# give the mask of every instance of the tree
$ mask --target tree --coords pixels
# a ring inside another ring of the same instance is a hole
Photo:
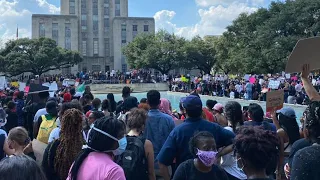
[[[320,29],[320,1],[316,0],[294,0],[296,1],[276,2],[272,2],[269,8],[261,8],[253,14],[242,14],[229,26],[216,46],[218,62],[217,65],[222,69],[227,69],[231,72],[246,73],[277,73],[283,71],[288,58],[296,43],[299,39],[319,35]]]
[[[126,57],[128,63],[129,63],[130,67],[139,69],[142,68],[151,68],[157,70],[163,74],[168,74],[169,71],[178,67],[179,62],[183,61],[184,57],[184,53],[183,49],[185,41],[185,39],[178,37],[173,34],[169,34],[167,31],[161,30],[154,34],[143,34],[139,35],[131,42],[127,46],[123,48],[123,53]]]
[[[211,71],[216,62],[216,57],[215,59],[216,54],[214,46],[213,39],[211,38],[206,38],[204,39],[199,36],[195,36],[192,40],[187,42],[184,47],[185,53],[186,61],[182,61],[182,62],[181,66],[187,69],[198,69],[206,74],[210,74]]]
[[[0,72],[2,72],[6,75],[13,76],[21,74],[26,72],[30,72],[36,75],[40,75],[51,70],[54,70],[71,67],[81,62],[82,58],[78,52],[71,51],[58,47],[57,46],[55,41],[47,38],[33,39],[23,38],[25,39],[21,39],[7,42],[4,49],[0,51],[0,56],[2,56],[1,64],[4,64],[0,68]]]

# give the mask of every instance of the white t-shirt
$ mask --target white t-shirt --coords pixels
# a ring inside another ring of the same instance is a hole
[[[242,85],[238,84],[235,86],[235,87],[238,93],[239,91],[239,94],[242,90]]]
[[[295,87],[295,89],[297,92],[301,92],[303,87],[301,84],[297,84]]]
[[[46,110],[46,108],[41,108],[43,109],[39,109],[36,113],[34,117],[34,122],[37,122],[40,116],[41,117],[43,115],[44,115],[48,114]]]
[[[60,127],[56,127],[58,128],[53,129],[50,134],[48,141],[48,144],[57,139],[60,137],[60,131],[61,131]],[[84,132],[85,131],[82,131],[84,140],[86,140],[87,142],[87,137]]]

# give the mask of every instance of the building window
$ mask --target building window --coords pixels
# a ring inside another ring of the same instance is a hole
[[[138,25],[133,25],[133,31],[137,31],[138,27]]]
[[[87,26],[83,25],[81,27],[82,31],[86,31],[87,30]]]
[[[87,55],[87,42],[86,41],[82,41],[82,55],[85,56]]]
[[[57,45],[58,45],[58,39],[59,35],[58,34],[59,32],[58,23],[52,23],[52,39],[55,40]]]
[[[127,70],[127,64],[122,64],[122,72],[126,72]]]
[[[39,37],[45,37],[45,23],[39,23]]]
[[[120,16],[120,0],[115,0],[115,16]]]
[[[81,0],[81,14],[87,14],[87,13],[86,10],[87,12],[86,5],[86,0]]]
[[[66,23],[65,26],[65,49],[71,50],[71,25],[70,23]]]
[[[93,11],[93,15],[98,15],[98,1],[97,0],[93,0],[93,5],[92,3],[93,7],[92,5]]]
[[[105,56],[108,56],[106,57],[110,56],[110,49],[109,38],[105,38]]]
[[[109,4],[104,4],[104,15],[109,15]]]
[[[109,32],[110,26],[109,18],[105,16],[104,19],[104,30],[105,32]]]
[[[144,32],[148,32],[149,30],[149,25],[144,25]]]
[[[99,65],[92,65],[92,71],[95,72],[100,72],[101,70],[101,66]]]
[[[70,0],[69,3],[69,13],[71,14],[75,14],[75,0]]]
[[[98,41],[96,38],[93,42],[93,53],[94,55],[98,55],[99,50],[98,45]]]
[[[87,15],[83,14],[82,16],[81,14],[81,24],[82,26],[87,24]]]
[[[81,32],[82,39],[86,39],[87,37],[87,32]]]
[[[126,43],[126,24],[121,24],[121,43],[124,43],[122,44]]]
[[[98,19],[98,15],[93,15],[92,19],[93,17],[93,30],[95,34],[97,34],[99,26]]]

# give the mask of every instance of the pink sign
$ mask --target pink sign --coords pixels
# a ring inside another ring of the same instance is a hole
[[[250,83],[253,84],[257,81],[256,80],[254,77],[250,77],[249,80]]]

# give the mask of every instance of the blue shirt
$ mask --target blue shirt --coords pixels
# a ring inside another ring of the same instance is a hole
[[[159,154],[157,158],[159,162],[167,166],[171,165],[175,157],[178,165],[187,160],[194,158],[189,150],[189,142],[191,137],[193,137],[196,132],[205,131],[212,133],[216,142],[217,148],[220,148],[232,144],[235,136],[233,132],[227,130],[215,123],[212,123],[201,118],[187,118],[184,122],[175,128],[170,134]]]
[[[251,121],[248,121],[244,122],[244,125],[247,126],[259,126],[263,127],[264,130],[269,130],[275,132],[277,132],[276,126],[272,123],[270,123],[266,121],[261,122]]]
[[[154,149],[154,157],[158,157],[157,156],[166,140],[172,130],[174,129],[175,125],[172,117],[159,111],[160,110],[151,109],[148,114],[148,118],[146,122],[146,127],[144,133],[145,137],[152,142]]]

